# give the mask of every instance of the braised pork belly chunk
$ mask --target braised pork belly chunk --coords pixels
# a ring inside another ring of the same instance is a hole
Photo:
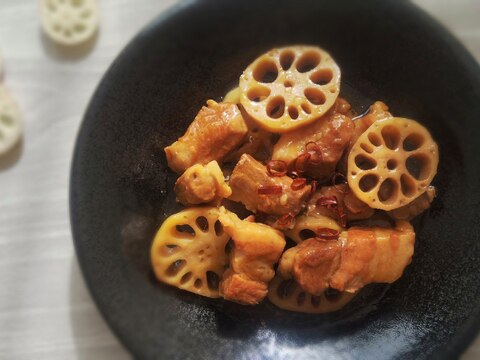
[[[308,292],[312,294],[322,294],[328,287],[341,291],[354,292],[366,285],[373,282],[382,283],[390,283],[396,281],[402,274],[405,268],[411,261],[413,255],[415,236],[412,226],[408,222],[398,221],[394,229],[389,229],[377,227],[369,228],[353,227],[340,233],[338,240],[326,240],[318,238],[311,238],[286,251],[280,262],[279,268],[284,277],[293,276],[298,283]]]
[[[375,101],[369,108],[368,112],[364,115],[357,118],[353,121],[354,127],[352,136],[346,149],[341,159],[338,164],[338,169],[344,173],[346,173],[347,167],[348,156],[352,147],[356,143],[359,138],[371,125],[377,121],[381,121],[392,117],[391,113],[388,110],[388,106],[384,103],[380,101]]]
[[[368,219],[374,214],[374,210],[357,198],[350,190],[347,184],[340,184],[338,185],[321,187],[312,197],[308,202],[307,211],[307,215],[312,216],[322,215],[330,217],[342,222],[343,226],[345,226],[347,221]]]
[[[240,111],[248,129],[247,133],[243,140],[237,148],[226,156],[224,160],[229,163],[235,163],[239,161],[240,157],[244,154],[248,154],[258,160],[263,161],[270,159],[273,150],[274,142],[277,136],[260,128],[255,122],[245,111],[241,105],[238,105]]]
[[[197,205],[204,203],[218,203],[224,198],[228,198],[231,194],[231,189],[226,183],[222,172],[217,162],[216,161],[212,161],[206,165],[196,164],[189,168],[177,179],[174,190],[177,196],[177,200],[185,206]]]
[[[186,169],[195,164],[206,164],[213,160],[221,162],[225,156],[238,146],[240,145],[248,131],[247,126],[236,104],[227,103],[217,103],[213,100],[209,100],[206,107],[202,108],[188,128],[184,135],[171,145],[166,147],[165,150],[169,167],[177,173],[183,173]]]
[[[230,269],[224,273],[223,279],[220,284],[220,291],[224,298],[230,300],[245,304],[255,304],[261,301],[267,294],[268,284],[275,274],[273,269],[273,265],[278,262],[285,246],[285,241],[283,233],[268,226],[263,224],[239,219],[237,215],[221,207],[219,220],[223,226],[225,232],[232,238],[234,245],[230,255]]]
[[[354,121],[354,130],[353,135],[351,139],[351,145],[353,145],[358,139],[374,122],[384,120],[392,117],[391,113],[388,110],[388,106],[384,103],[380,101],[376,101],[375,103],[370,106],[368,113],[362,116]]]
[[[262,164],[249,155],[243,154],[235,168],[231,176],[229,184],[232,190],[231,200],[243,203],[248,210],[255,212],[259,211],[268,214],[280,216],[287,214],[295,215],[299,213],[311,191],[311,186],[307,185],[300,189],[294,191],[292,188],[293,179],[286,175],[280,176],[273,176],[268,172],[267,167]]]
[[[350,118],[338,112],[332,111],[323,117],[317,120],[312,124],[291,133],[283,134],[279,139],[274,148],[272,156],[273,159],[285,161],[290,169],[300,171],[305,175],[322,181],[330,178],[350,141],[352,137],[354,129],[354,124]],[[302,161],[306,164],[298,164]],[[306,157],[305,161],[302,160]]]

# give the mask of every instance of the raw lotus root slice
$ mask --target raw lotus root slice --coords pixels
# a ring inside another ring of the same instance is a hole
[[[4,76],[4,63],[1,51],[0,54],[0,81],[2,81]]]
[[[22,134],[23,130],[20,111],[16,103],[5,88],[0,85],[0,155],[8,152],[19,140]]]
[[[426,191],[436,173],[439,159],[438,146],[432,138],[428,130],[416,121],[404,118],[393,117],[373,123],[359,138],[352,148],[348,158],[348,181],[350,188],[358,198],[373,208],[385,210],[392,210],[408,204]]]
[[[197,207],[187,209],[173,215],[166,219],[157,233],[151,249],[151,260],[156,277],[163,282],[200,295],[213,298],[219,297],[219,284],[228,261],[228,257],[225,248],[229,239],[218,219],[218,209],[213,207]]]
[[[336,311],[345,306],[356,294],[341,292],[327,290],[319,296],[312,295],[304,291],[295,280],[291,279],[286,280],[277,275],[271,282],[269,286],[268,297],[273,304],[282,309],[291,311],[307,313],[326,313]]]
[[[300,243],[305,240],[316,236],[316,232],[320,229],[325,228],[339,231],[342,231],[342,229],[336,221],[329,217],[320,215],[316,216],[310,216],[302,215],[297,217],[295,223],[294,228],[285,232],[286,237],[287,236],[297,243]]]
[[[92,37],[97,30],[99,21],[98,7],[96,0],[40,0],[41,21],[43,29],[47,36],[59,44],[69,46],[77,45],[86,41]]]
[[[240,79],[240,100],[248,114],[266,129],[272,132],[287,132],[312,122],[322,116],[332,107],[340,92],[340,70],[337,64],[327,52],[317,47],[305,46],[295,46],[275,49],[262,55],[246,68]]]

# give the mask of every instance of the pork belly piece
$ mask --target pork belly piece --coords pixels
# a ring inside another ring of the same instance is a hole
[[[217,103],[212,100],[207,100],[207,106],[202,108],[188,128],[185,134],[175,142],[164,149],[166,154],[169,167],[174,171],[178,173],[182,173],[188,168],[196,163],[205,164],[213,160],[221,162],[226,155],[238,146],[243,140],[248,130],[247,126],[237,106],[231,103]]]
[[[279,268],[280,274],[287,278],[293,276],[304,290],[315,295],[319,295],[329,287],[339,291],[354,292],[370,283],[391,283],[400,278],[405,268],[411,261],[414,250],[415,234],[413,228],[408,222],[398,221],[394,229],[389,229],[377,227],[369,228],[353,227],[341,233],[338,241],[313,238],[307,240],[285,252],[280,261]]]
[[[232,173],[229,184],[232,190],[231,200],[243,203],[248,210],[255,212],[259,211],[268,214],[280,216],[287,214],[295,215],[299,213],[302,208],[303,203],[309,195],[312,187],[308,185],[298,190],[292,190],[291,185],[293,181],[289,176],[271,176],[268,172],[266,167],[248,154],[243,154]],[[277,194],[258,194],[259,187],[273,187],[281,187],[281,192]]]
[[[234,246],[230,254],[230,268],[224,273],[222,281],[220,283],[220,292],[225,299],[235,301],[244,304],[255,304],[261,301],[267,294],[268,284],[275,275],[273,265],[278,262],[285,246],[285,241],[283,233],[264,224],[252,222],[248,220],[240,220],[237,215],[221,207],[220,212],[219,220],[223,226],[224,231],[232,238]]]
[[[321,180],[326,180],[330,178],[334,172],[337,164],[341,158],[353,135],[354,127],[352,120],[347,116],[335,111],[331,111],[313,123],[292,132],[281,135],[273,150],[272,158],[276,160],[282,160],[286,162],[292,170],[295,168],[295,159],[306,151],[305,146],[309,143],[315,143],[321,156],[321,159],[308,162],[304,168],[305,175]]]
[[[436,190],[434,186],[429,186],[425,192],[407,205],[401,207],[394,210],[389,211],[388,213],[391,218],[395,220],[410,220],[416,216],[422,213],[429,208],[432,202],[436,195]]]
[[[333,186],[326,186],[322,187],[312,196],[307,205],[307,216],[314,216],[321,215],[330,217],[342,221],[338,218],[339,212],[334,208],[330,208],[325,206],[317,205],[321,198],[330,198],[335,197],[337,201],[338,206],[342,208],[343,212],[346,216],[346,218],[343,222],[347,221],[368,219],[373,215],[375,210],[371,208],[365,203],[356,197],[352,191],[350,191],[347,184],[341,184]]]
[[[190,206],[205,203],[211,203],[218,204],[224,198],[228,198],[231,194],[231,189],[226,183],[221,169],[216,161],[211,161],[206,165],[196,164],[187,169],[177,180],[175,184],[174,190],[177,196],[177,200],[185,206]]]
[[[352,136],[346,149],[341,159],[338,164],[338,170],[343,173],[347,173],[347,169],[348,157],[351,149],[358,139],[374,122],[392,117],[391,113],[388,110],[388,106],[384,103],[380,101],[377,101],[371,105],[367,114],[353,120],[354,128]]]
[[[236,163],[244,153],[248,154],[258,160],[263,161],[270,159],[273,149],[274,140],[276,139],[276,135],[262,129],[246,112],[241,104],[237,105],[248,128],[248,132],[239,147],[227,155],[224,160],[226,162]]]
[[[336,241],[313,238],[305,241],[296,247],[300,248],[296,252],[293,261],[293,271],[294,277],[301,287],[306,291],[315,295],[319,295],[325,291],[329,286],[329,281],[334,275],[336,270],[339,268],[341,259],[341,245]]]
[[[375,103],[371,105],[367,114],[353,121],[354,125],[354,131],[350,143],[352,147],[358,139],[374,122],[392,117],[391,113],[388,110],[388,106],[384,103],[380,101],[376,101]]]
[[[348,117],[352,118],[354,117],[354,113],[352,112],[352,108],[350,103],[345,99],[341,97],[338,97],[333,107],[333,111],[347,116]]]
[[[220,293],[225,299],[247,305],[253,305],[258,303],[264,299],[268,292],[268,285],[263,282],[252,280],[243,274],[236,273],[231,269],[229,269],[224,272],[223,279],[220,284]]]

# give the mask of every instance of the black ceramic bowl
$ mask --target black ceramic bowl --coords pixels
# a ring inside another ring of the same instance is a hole
[[[478,65],[457,41],[433,20],[408,2],[380,0],[323,1],[319,0],[273,1],[206,1],[185,2],[155,20],[130,43],[113,64],[99,86],[88,108],[77,142],[71,177],[71,217],[76,249],[86,281],[99,308],[113,330],[132,353],[140,359],[305,359],[309,358],[390,359],[445,359],[458,356],[478,331],[480,304],[480,190],[480,73]],[[177,210],[172,189],[175,175],[167,169],[163,148],[182,134],[201,106],[210,98],[218,99],[237,82],[242,71],[256,56],[273,47],[298,43],[319,45],[332,53],[342,70],[344,96],[351,97],[357,110],[362,110],[374,99],[384,100],[395,115],[417,119],[430,129],[441,150],[440,167],[435,181],[439,195],[430,211],[415,223],[417,238],[414,260],[401,279],[389,287],[373,285],[345,309],[334,314],[314,316],[280,310],[267,303],[254,308],[208,299],[159,284],[153,278],[149,264],[149,247],[156,230],[166,216]]]

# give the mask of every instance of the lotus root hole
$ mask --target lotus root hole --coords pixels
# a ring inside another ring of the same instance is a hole
[[[297,119],[299,115],[298,111],[295,106],[290,106],[288,109],[289,116],[293,119]]]
[[[85,10],[79,15],[83,18],[87,18],[90,17],[91,13],[91,11],[89,10]]]
[[[209,224],[207,218],[203,216],[200,216],[196,218],[196,223],[200,230],[204,232],[208,232],[209,228]]]
[[[180,250],[180,247],[176,245],[166,245],[158,248],[158,253],[162,256],[168,257],[174,254]]]
[[[305,302],[306,297],[306,293],[304,292],[300,292],[297,296],[297,302],[298,306],[302,306]]]
[[[280,299],[284,299],[288,298],[292,296],[295,290],[296,285],[293,279],[289,279],[291,280],[285,280],[280,283],[277,289],[277,294]]]
[[[269,100],[266,110],[268,116],[274,119],[277,119],[283,116],[285,109],[285,102],[284,98],[280,96],[277,96]]]
[[[382,136],[385,144],[389,149],[394,150],[398,148],[400,143],[401,135],[397,127],[389,125],[386,125],[381,131]]]
[[[315,105],[321,105],[325,103],[326,102],[326,98],[324,93],[320,90],[315,88],[306,88],[304,92],[305,97],[306,97],[309,102]]]
[[[368,138],[372,145],[375,145],[373,146],[377,147],[382,145],[382,141],[378,135],[378,134],[372,132],[368,134]]]
[[[402,174],[401,179],[400,177],[401,190],[404,195],[408,197],[414,196],[415,192],[415,186],[416,186],[413,180],[408,176],[404,174]]]
[[[290,88],[294,86],[294,83],[292,81],[288,80],[287,79],[284,83],[284,85],[286,88]]]
[[[331,302],[335,302],[339,300],[341,298],[342,294],[341,292],[335,289],[331,288],[327,288],[324,293],[324,295],[327,300]]]
[[[14,122],[12,117],[7,114],[0,114],[0,120],[6,127],[10,127],[12,126]]]
[[[385,179],[380,186],[378,193],[378,197],[381,202],[386,204],[390,204],[394,202],[397,198],[399,189],[398,188],[398,183],[394,180],[390,178]]]
[[[387,167],[389,170],[393,170],[397,168],[398,164],[398,162],[394,159],[389,159],[387,162]]]
[[[230,254],[234,247],[234,243],[232,239],[231,239],[226,243],[225,248],[225,252],[228,256]]]
[[[292,64],[295,59],[295,54],[290,50],[284,50],[280,55],[280,64],[283,70],[289,70]]]
[[[370,154],[373,153],[373,149],[370,144],[365,143],[361,143],[360,146],[364,151]]]
[[[84,32],[86,29],[85,25],[80,23],[76,24],[75,24],[73,29],[74,29],[75,32],[80,33]]]
[[[215,272],[211,271],[207,271],[206,273],[207,283],[209,289],[214,291],[219,289],[219,287],[220,277]]]
[[[378,165],[375,159],[369,156],[363,155],[364,154],[360,154],[355,157],[355,163],[357,167],[363,170],[369,170],[374,168]]]
[[[224,233],[223,226],[219,220],[216,220],[215,224],[214,225],[215,234],[218,236],[220,236]]]
[[[301,109],[307,114],[311,114],[311,109],[309,104],[305,102],[304,101],[301,105]]]
[[[196,234],[194,230],[191,226],[187,224],[182,224],[184,225],[176,225],[176,231],[182,234],[183,235],[187,235],[195,236],[195,234]]]
[[[203,282],[202,280],[198,278],[199,279],[196,279],[194,283],[194,287],[198,289],[202,287]]]
[[[431,174],[431,167],[430,158],[423,154],[416,154],[407,158],[406,163],[406,167],[408,171],[415,179],[420,180],[424,180],[428,178]]]
[[[186,260],[182,259],[178,260],[177,260],[170,264],[170,265],[166,270],[165,274],[168,276],[172,277],[177,275],[185,266],[186,264]]]
[[[260,102],[264,100],[270,95],[271,91],[267,87],[261,86],[255,86],[248,91],[247,94],[248,99],[254,102]]]
[[[187,273],[183,275],[180,281],[180,284],[184,285],[185,284],[189,281],[191,280],[193,274],[191,273],[193,272],[187,272]]]
[[[276,65],[274,61],[270,59],[262,59],[256,66],[253,72],[253,76],[256,81],[263,83],[271,83],[275,81],[278,75],[278,70]]]
[[[333,74],[331,70],[329,69],[322,69],[315,72],[310,76],[310,80],[314,83],[321,86],[325,85],[331,82],[333,78]]]
[[[320,298],[321,297],[312,295],[311,298],[311,302],[312,306],[316,308],[319,307],[320,303]]]
[[[373,174],[367,174],[362,177],[359,182],[359,186],[361,191],[364,192],[368,192],[375,188],[378,183],[379,179],[377,175]]]
[[[417,149],[421,147],[425,141],[424,137],[420,134],[413,133],[413,134],[408,135],[405,139],[403,143],[403,147],[405,151],[412,151]]]
[[[315,51],[306,51],[300,58],[297,62],[296,67],[298,71],[298,72],[303,73],[308,72],[315,68],[320,62],[321,58],[319,53]]]

